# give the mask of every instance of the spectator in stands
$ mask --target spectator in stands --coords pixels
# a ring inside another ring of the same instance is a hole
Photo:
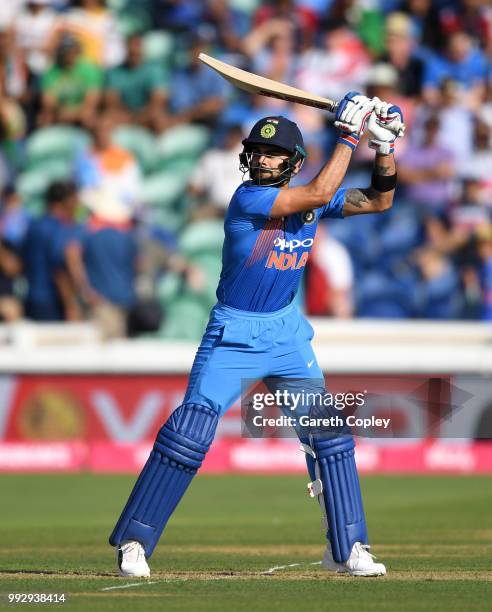
[[[479,238],[483,229],[490,226],[490,218],[485,209],[477,204],[477,181],[468,178],[464,183],[463,193],[460,203],[452,209],[450,217],[428,217],[425,221],[426,245],[433,250],[445,256],[450,258],[459,273],[462,291],[462,306],[461,317],[468,318],[480,318],[482,314],[482,287],[484,282],[483,273],[483,265],[480,255]]]
[[[424,82],[423,95],[429,104],[436,106],[439,100],[439,89],[444,79],[450,79],[458,83],[466,91],[466,104],[472,109],[478,108],[484,96],[485,90],[486,68],[486,60],[481,51],[474,47],[473,40],[470,35],[463,31],[458,31],[450,35],[444,53],[432,56],[427,60],[424,75]]]
[[[26,118],[29,132],[35,127],[37,122],[36,117],[40,107],[40,100],[39,81],[42,74],[49,68],[60,21],[59,14],[52,9],[50,0],[28,0],[25,7],[16,17],[12,28],[13,38],[17,50],[15,54],[11,54],[20,64],[22,79],[25,83],[23,95],[17,98],[22,105]]]
[[[405,122],[407,129],[412,126],[415,112],[414,104],[412,99],[401,95],[397,89],[398,83],[398,73],[394,66],[388,63],[382,62],[377,62],[370,67],[367,73],[366,94],[370,97],[378,97],[382,100],[390,100],[401,108],[405,117]],[[354,161],[361,167],[372,168],[372,150],[367,147],[358,147],[354,153]],[[408,145],[408,139],[406,138],[399,143],[399,154],[402,155]],[[351,173],[356,169],[353,166]]]
[[[223,103],[231,90],[219,76],[196,61],[196,55],[212,41],[216,53],[231,53],[250,70],[335,98],[348,88],[361,89],[367,84],[369,93],[403,106],[408,130],[400,146],[402,191],[411,204],[408,214],[423,215],[423,224],[410,219],[425,235],[426,251],[419,254],[421,316],[446,316],[459,313],[455,289],[461,281],[468,306],[464,316],[488,318],[476,305],[482,291],[484,305],[490,293],[489,241],[481,227],[489,224],[492,207],[492,70],[484,67],[484,57],[492,58],[492,7],[476,0],[448,1],[415,0],[356,3],[345,0],[273,0],[238,5],[227,0],[171,0],[127,1],[124,19],[143,16],[150,5],[154,27],[172,33],[174,49],[190,51],[190,62],[184,67],[177,61],[172,80],[162,66],[144,61],[141,34],[130,35],[125,47],[116,26],[115,4],[101,0],[4,0],[0,4],[0,192],[0,316],[12,321],[22,312],[11,300],[20,268],[17,249],[28,224],[35,241],[28,249],[31,285],[27,310],[34,318],[54,320],[81,318],[82,314],[74,288],[64,268],[65,246],[86,238],[59,201],[39,221],[30,221],[10,181],[25,169],[24,138],[33,126],[60,123],[91,128],[95,147],[76,158],[76,176],[93,210],[100,199],[125,209],[125,216],[139,210],[140,174],[133,156],[111,140],[111,127],[123,123],[142,125],[158,133],[177,123],[202,122],[212,127],[216,142],[228,125],[226,144],[202,157],[190,181],[190,190],[200,200],[195,217],[222,216],[230,179],[237,173],[236,148],[241,137],[236,124],[248,130],[259,116],[281,113],[304,125],[309,156],[303,172],[316,171],[316,160],[323,148],[328,150],[330,132],[320,111],[259,96],[246,97],[234,90],[235,105]],[[155,238],[163,228],[152,226],[149,238],[135,250],[149,262],[151,285],[164,268],[183,274],[187,290],[204,292],[205,274]],[[130,301],[98,291],[105,274],[93,266],[94,287],[88,280],[82,301],[94,313],[110,312],[116,323],[108,335],[123,334]],[[102,223],[94,211],[90,221],[90,243],[94,253],[117,248],[129,262],[131,221]],[[312,267],[319,264],[318,279],[329,279],[328,260],[313,256]],[[366,172],[364,147],[357,147],[355,172]],[[410,264],[412,247],[402,247],[398,262]],[[438,132],[432,125],[433,113],[439,110]],[[463,183],[463,197],[457,198],[457,178]],[[109,68],[103,94],[102,68]],[[118,279],[114,283],[128,288],[131,281]],[[423,91],[426,102],[414,112]],[[325,299],[327,291],[307,294]],[[334,305],[337,313],[352,310]],[[322,313],[334,307],[325,301]],[[394,299],[385,288],[387,303]],[[2,295],[8,297],[5,314]],[[483,94],[486,75],[489,89]],[[377,236],[381,241],[386,225]],[[363,235],[370,244],[370,232]]]
[[[80,46],[74,38],[66,36],[61,41],[57,50],[55,64],[43,75],[41,84],[42,94],[42,106],[39,118],[39,125],[43,126],[55,123],[66,123],[90,126],[95,116],[100,99],[102,83],[102,72],[97,66],[80,58]]]
[[[12,30],[10,29],[0,30],[0,78],[3,95],[17,101],[22,101],[23,97],[30,92],[27,92],[28,80],[26,67],[23,58],[16,45]]]
[[[399,181],[406,186],[405,193],[407,199],[421,208],[421,212],[428,211],[439,213],[443,211],[449,206],[453,193],[453,178],[455,173],[454,160],[452,153],[447,149],[438,144],[437,139],[439,131],[439,118],[433,114],[425,123],[422,144],[410,144],[399,162]]]
[[[0,186],[4,187],[15,174],[17,173],[23,162],[23,141],[26,130],[26,119],[23,111],[17,100],[6,92],[5,83],[0,77]]]
[[[310,7],[306,3],[302,4],[293,0],[269,0],[266,2],[262,2],[255,13],[253,19],[253,25],[255,28],[260,26],[269,20],[290,21],[296,29],[296,39],[300,50],[302,50],[313,44],[319,23],[319,17],[315,11]]]
[[[480,228],[477,233],[478,243],[478,251],[481,262],[479,272],[480,282],[482,293],[482,310],[481,317],[483,320],[492,321],[492,226],[490,223]]]
[[[466,93],[456,82],[445,79],[442,83],[440,90],[439,106],[440,126],[438,137],[438,143],[453,152],[457,166],[467,163],[473,151],[474,112],[466,105]],[[420,117],[425,116],[425,112],[419,113]]]
[[[332,99],[341,99],[347,90],[362,90],[365,84],[367,71],[370,64],[370,57],[364,46],[345,20],[341,19],[327,23],[326,30],[322,32],[322,47],[309,47],[300,56],[296,81],[297,86],[307,91]]]
[[[246,14],[235,7],[227,0],[209,0],[206,4],[206,11],[204,17],[204,22],[207,27],[213,28],[215,45],[219,47],[222,52],[235,53],[241,53],[243,49],[243,39],[249,30],[249,20]]]
[[[305,147],[307,154],[302,169],[302,175],[293,177],[290,182],[291,187],[300,184],[304,184],[315,178],[319,171],[319,169],[322,165],[325,154],[324,148],[325,142],[325,136],[322,129],[316,132],[307,132],[304,138]],[[306,124],[302,121],[299,123],[304,126]]]
[[[19,278],[22,268],[22,260],[18,249],[12,244],[0,237],[0,320],[8,323],[13,322],[21,318],[23,313],[22,304],[15,292],[15,280]]]
[[[486,89],[483,103],[480,108],[478,112],[479,117],[492,128],[492,64],[489,68],[489,71],[486,83]],[[491,11],[491,22],[492,20],[492,9]],[[492,24],[491,27],[492,30]]]
[[[337,318],[349,318],[353,316],[354,307],[352,295],[353,277],[353,266],[347,249],[330,235],[326,224],[319,225],[307,268],[305,286],[305,292],[306,314],[313,316],[329,316]]]
[[[158,29],[167,29],[181,35],[189,35],[196,32],[203,22],[206,4],[200,0],[153,0],[152,7],[153,22]]]
[[[135,281],[138,255],[132,220],[131,211],[109,189],[99,193],[97,198],[84,202],[89,208],[91,212],[85,232],[80,239],[71,241],[66,247],[66,258],[68,270],[82,302],[88,310],[89,316],[100,328],[104,338],[126,337],[128,314],[136,302]]]
[[[199,52],[207,52],[207,42],[198,37],[193,40],[190,49],[187,65],[176,70],[171,78],[170,107],[177,123],[185,123],[195,121],[210,124],[215,121],[225,105],[226,94],[229,90],[223,78],[198,60]]]
[[[348,16],[354,29],[370,53],[374,57],[380,57],[385,48],[385,39],[384,35],[385,27],[385,12],[392,8],[385,5],[383,13],[383,7],[381,2],[370,2],[358,3],[357,10],[351,13],[349,4],[344,0],[335,4],[331,11],[332,16],[339,11],[342,16]],[[335,12],[335,8],[337,4],[340,8]]]
[[[52,9],[50,0],[28,0],[25,7],[16,17],[14,23],[15,40],[18,47],[23,54],[26,63],[30,71],[36,75],[40,75],[49,67],[50,57],[50,46],[60,23],[60,16]]]
[[[426,51],[435,50],[442,50],[445,43],[447,34],[443,22],[443,17],[440,6],[436,6],[432,0],[406,0],[401,7],[402,11],[408,14],[410,18],[417,38]]]
[[[16,293],[16,282],[19,278],[22,271],[21,246],[27,226],[28,218],[22,207],[20,199],[17,194],[14,185],[10,184],[3,190],[0,211],[0,320],[7,322],[12,322],[19,319],[23,312],[22,304]]]
[[[10,0],[7,2],[0,2],[0,29],[6,29],[12,26],[16,16],[17,16],[23,7],[25,0]]]
[[[282,115],[292,120],[294,119],[293,114],[293,105],[288,103],[284,100],[267,97],[259,94],[255,94],[251,96],[248,106],[242,108],[242,113],[235,112],[232,118],[238,120],[241,124],[242,128],[245,133],[249,132],[254,123],[262,117],[269,116]],[[229,113],[227,109],[221,119]],[[234,121],[229,121],[229,123],[234,123]]]
[[[272,79],[287,83],[293,82],[296,72],[298,57],[295,45],[295,30],[292,21],[285,19],[270,19],[263,22],[254,29],[244,38],[243,45],[244,52],[250,59],[253,71]]]
[[[16,247],[20,247],[23,241],[29,222],[29,216],[23,206],[22,201],[17,192],[13,183],[9,183],[5,188],[2,193],[0,212],[0,237],[4,240]]]
[[[93,123],[93,130],[94,144],[91,149],[80,154],[75,162],[75,174],[77,183],[82,190],[85,199],[97,199],[99,193],[109,192],[127,208],[132,216],[140,209],[141,183],[141,173],[138,163],[130,152],[114,142],[112,135],[114,124],[113,117],[108,112],[98,116]]]
[[[27,317],[36,321],[80,320],[81,315],[73,285],[65,269],[65,247],[75,237],[80,236],[80,227],[75,222],[76,212],[78,204],[77,194],[74,184],[58,182],[49,186],[46,197],[47,207],[45,214],[30,221],[23,245],[23,261],[24,273],[28,286],[25,308]]]
[[[457,31],[464,31],[471,35],[479,42],[481,47],[485,47],[487,43],[488,27],[488,20],[487,15],[489,3],[478,0],[459,0],[461,1],[443,2],[425,2],[425,4],[432,4],[425,13],[427,28],[426,36],[434,40],[433,48],[438,49],[442,49],[450,36]],[[422,0],[417,1],[422,5]],[[433,32],[429,32],[432,28]],[[417,4],[414,0],[414,5]]]
[[[62,26],[62,31],[67,32],[77,39],[81,46],[82,56],[85,60],[104,67],[112,67],[121,63],[124,59],[124,44],[114,15],[107,9],[105,0],[72,0],[72,6],[64,15]]]
[[[457,318],[462,307],[462,298],[460,294],[459,277],[450,260],[439,252],[429,247],[418,250],[416,257],[421,276],[418,300],[420,304],[419,317],[429,319],[450,319]]]
[[[367,83],[366,92],[369,97],[378,97],[382,100],[390,100],[401,108],[405,117],[405,123],[409,131],[412,128],[415,114],[415,103],[413,99],[400,93],[398,89],[399,79],[399,74],[396,68],[391,64],[381,62],[377,62],[370,67],[367,74]],[[399,147],[400,155],[404,151],[409,140],[404,138]]]
[[[162,228],[141,224],[137,232],[137,240],[139,256],[139,261],[137,283],[137,291],[140,303],[148,303],[156,299],[156,288],[160,280],[168,273],[173,273],[182,277],[181,291],[190,291],[195,294],[204,294],[207,289],[207,280],[206,276],[200,267],[180,253],[177,243]],[[130,323],[129,328],[129,334],[132,326]],[[130,316],[130,321],[134,317]]]
[[[407,97],[416,98],[421,94],[424,65],[421,58],[416,55],[417,42],[414,36],[410,18],[406,15],[402,13],[392,13],[387,17],[386,24],[386,52],[380,59],[380,61],[392,65],[397,72],[398,78],[397,87],[399,94]]]
[[[472,177],[476,179],[479,184],[481,191],[481,203],[492,209],[492,152],[491,148],[492,142],[492,127],[480,119],[475,120],[474,139],[474,147],[472,152],[469,156],[459,168],[459,174],[464,177]]]
[[[464,233],[468,239],[472,232],[478,227],[488,223],[492,216],[492,208],[485,207],[484,194],[480,181],[475,178],[472,175],[462,180],[462,190],[461,197],[457,203],[453,206],[449,216],[452,226],[452,234],[459,235]]]
[[[199,207],[195,214],[195,219],[213,216],[223,216],[233,193],[242,179],[239,169],[238,157],[242,149],[243,132],[240,126],[231,126],[227,131],[222,147],[209,149],[198,163],[191,177],[189,189],[191,195],[197,198],[199,202]]]
[[[142,35],[134,34],[128,37],[126,45],[127,53],[126,61],[119,66],[109,70],[107,74],[105,86],[105,106],[107,111],[117,123],[139,124],[154,129],[164,129],[169,120],[165,115],[164,110],[167,104],[167,98],[168,78],[161,66],[154,62],[148,62],[144,60],[142,45]]]
[[[8,164],[7,159],[5,153],[2,149],[4,147],[0,147],[0,190],[2,190],[8,185],[10,177],[10,173]],[[0,134],[3,128],[1,124],[1,118],[0,120]],[[1,116],[1,101],[0,103],[0,118]]]

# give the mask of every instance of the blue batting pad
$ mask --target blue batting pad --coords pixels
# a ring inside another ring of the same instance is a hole
[[[315,483],[314,492],[318,497],[321,506],[325,511],[328,522],[328,536],[330,540],[334,560],[339,563],[347,561],[355,542],[368,543],[367,531],[358,475],[354,455],[355,444],[352,436],[344,435],[326,438],[318,438],[312,436],[310,445],[315,454],[315,470],[317,479]]]
[[[146,557],[150,557],[169,518],[175,509],[200,466],[213,440],[218,420],[217,412],[205,406],[194,404],[183,404],[175,410],[158,433],[153,449],[131,493],[127,503],[109,539],[110,545],[117,546],[125,541],[136,540],[144,546]]]

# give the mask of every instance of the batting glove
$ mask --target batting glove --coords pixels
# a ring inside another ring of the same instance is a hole
[[[374,109],[367,123],[367,128],[372,138],[369,141],[369,147],[376,150],[379,154],[386,155],[394,153],[394,142],[399,137],[403,137],[405,129],[405,125],[403,122],[403,115],[401,110],[398,106],[382,101],[375,97],[373,100],[375,104]]]
[[[340,130],[339,143],[345,144],[353,150],[355,149],[365,128],[367,122],[374,108],[375,102],[371,99],[357,92],[348,92],[340,102],[336,112],[334,125]]]

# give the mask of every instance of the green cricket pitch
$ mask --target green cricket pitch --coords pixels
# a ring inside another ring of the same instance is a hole
[[[43,609],[98,610],[263,611],[277,610],[302,612],[306,610],[375,611],[452,611],[491,610],[492,591],[492,479],[488,477],[438,477],[372,476],[361,479],[373,553],[387,566],[388,576],[376,578],[355,578],[323,572],[320,563],[324,549],[318,504],[306,495],[306,478],[295,476],[198,476],[171,520],[150,562],[152,573],[150,580],[127,579],[116,576],[113,551],[106,540],[134,482],[134,476],[78,475],[1,475],[0,607],[13,610],[30,604],[8,604],[7,593],[66,593],[66,604],[36,604]]]

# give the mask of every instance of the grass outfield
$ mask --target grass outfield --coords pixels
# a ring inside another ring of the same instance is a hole
[[[111,548],[105,542],[133,482],[133,477],[84,475],[0,476],[1,493],[0,584],[2,606],[17,610],[18,605],[6,606],[5,593],[67,593],[68,603],[41,607],[77,610],[184,610],[188,611],[275,610],[302,612],[306,610],[377,611],[489,610],[492,597],[491,554],[492,527],[491,522],[492,490],[490,477],[365,477],[362,483],[374,553],[387,565],[389,573],[385,578],[354,578],[322,572],[319,563],[324,548],[317,503],[305,494],[306,477],[202,476],[196,478],[150,562],[153,572],[150,582],[116,578]]]

